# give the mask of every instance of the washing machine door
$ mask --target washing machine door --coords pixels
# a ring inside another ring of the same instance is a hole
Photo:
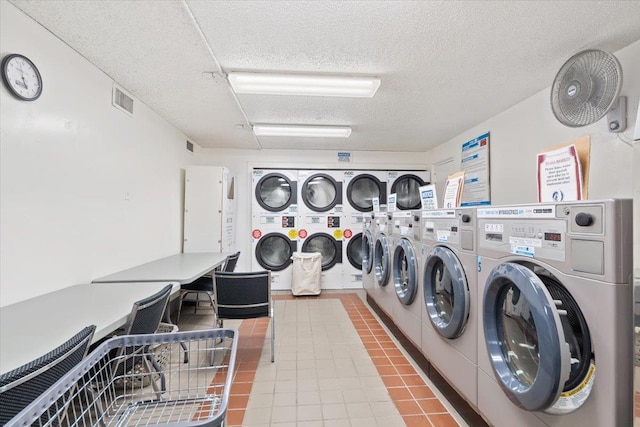
[[[449,248],[442,246],[435,246],[429,253],[425,262],[423,278],[423,288],[425,307],[432,325],[439,334],[445,338],[452,339],[459,337],[464,331],[468,320],[470,305],[470,297],[468,285],[462,265],[457,257]]]
[[[319,173],[310,176],[304,183],[302,189],[302,199],[307,207],[316,212],[325,212],[330,210],[335,206],[342,203],[342,188],[341,184],[328,174]]]
[[[397,178],[393,183],[391,189],[391,194],[396,193],[396,207],[401,210],[407,210],[420,209],[421,203],[419,187],[425,185],[424,181],[418,176],[411,174],[406,174]]]
[[[418,272],[417,261],[413,247],[410,241],[405,238],[401,238],[398,243],[395,249],[393,259],[393,281],[396,294],[401,303],[405,305],[409,305],[413,303],[418,289]]]
[[[509,399],[521,408],[532,411],[543,411],[556,414],[565,414],[580,408],[591,392],[595,375],[595,361],[591,346],[590,334],[584,317],[578,305],[566,289],[552,276],[536,274],[533,269],[517,263],[504,263],[495,267],[488,276],[483,297],[483,318],[486,346],[496,379]]]
[[[380,233],[377,237],[374,250],[374,258],[373,267],[376,283],[381,286],[386,286],[389,278],[391,264],[387,238],[384,234]]]
[[[319,252],[322,256],[322,271],[329,270],[336,264],[342,262],[342,241],[338,241],[332,236],[326,233],[315,233],[306,238],[302,246],[302,252]]]
[[[350,239],[347,247],[346,254],[349,262],[355,269],[362,270],[363,266],[364,254],[363,233],[357,233]]]
[[[352,179],[347,187],[347,198],[351,206],[355,209],[361,212],[371,212],[373,209],[373,198],[378,198],[380,204],[386,204],[386,182],[382,182],[374,176],[369,174],[360,174]]]
[[[272,212],[278,212],[287,208],[291,205],[297,203],[297,191],[296,182],[289,179],[286,175],[279,173],[271,173],[262,177],[255,186],[255,197],[260,206],[265,209]]]
[[[291,257],[296,250],[298,242],[290,240],[287,236],[280,233],[268,233],[261,238],[256,245],[255,254],[257,262],[265,269],[272,271],[281,271],[288,267],[292,262]]]
[[[372,232],[370,230],[366,230],[363,234],[362,242],[362,268],[365,273],[370,274],[373,269],[374,259],[374,253],[375,243]]]

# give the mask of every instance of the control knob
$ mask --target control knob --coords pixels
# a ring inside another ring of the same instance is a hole
[[[578,226],[585,227],[592,225],[594,221],[593,215],[587,213],[581,212],[582,213],[578,213],[575,217],[575,221]]]

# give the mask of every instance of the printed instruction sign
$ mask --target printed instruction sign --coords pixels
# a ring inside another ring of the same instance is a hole
[[[395,212],[396,210],[396,203],[397,197],[396,193],[393,193],[388,196],[387,212]]]
[[[435,184],[429,184],[431,185],[420,186],[419,189],[421,200],[421,205],[423,210],[431,210],[438,209],[438,204]]]
[[[488,132],[462,144],[461,170],[465,172],[464,189],[461,202],[461,206],[472,206],[491,205],[490,192],[490,184],[489,179],[490,175],[489,162],[489,132]]]
[[[538,202],[571,201],[582,200],[582,177],[581,166],[577,150],[575,145],[573,144],[551,151],[545,152],[538,154],[537,159]]]
[[[448,176],[445,186],[444,195],[443,208],[449,209],[459,207],[461,203],[462,194],[464,186],[464,181],[465,173],[466,172],[462,171]]]
[[[380,207],[379,198],[377,197],[373,197],[372,200],[372,204],[373,212],[375,213],[380,212]]]
[[[352,159],[351,152],[339,152],[337,153],[338,157],[338,162],[341,163],[352,163]]]

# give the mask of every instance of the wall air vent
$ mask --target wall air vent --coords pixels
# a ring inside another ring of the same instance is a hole
[[[118,109],[126,113],[131,116],[133,116],[134,99],[130,96],[121,88],[114,85],[112,95],[112,105]]]
[[[191,142],[187,140],[186,143],[186,149],[191,153],[195,152],[194,151],[194,144]]]

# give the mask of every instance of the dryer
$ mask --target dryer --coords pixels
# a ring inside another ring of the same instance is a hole
[[[297,171],[291,170],[254,169],[252,176],[252,230],[251,234],[252,244],[252,271],[268,269],[272,272],[272,290],[287,290],[291,288],[291,256],[297,249],[297,212],[298,208],[297,203],[298,198],[297,185]]]
[[[372,291],[373,298],[379,307],[388,316],[392,319],[392,307],[396,298],[395,290],[391,283],[392,258],[395,245],[395,241],[392,232],[392,213],[376,213],[378,231],[376,235],[374,247],[373,266],[373,271],[374,283]]]
[[[483,416],[494,426],[628,426],[632,424],[632,342],[631,337],[632,291],[630,280],[632,269],[632,200],[606,200],[498,207],[478,208],[478,252],[480,295],[478,310],[480,314],[478,348],[478,407]]]
[[[396,209],[401,210],[414,210],[421,209],[421,200],[419,191],[419,187],[430,183],[430,172],[426,171],[389,171],[387,174],[387,186],[388,194],[396,194]]]
[[[392,233],[394,240],[394,247],[392,255],[391,282],[396,296],[392,304],[392,319],[400,330],[417,348],[421,348],[421,314],[423,298],[419,290],[419,264],[421,259],[420,250],[420,211],[395,211],[392,216]]]
[[[426,246],[421,277],[424,303],[421,310],[422,332],[422,352],[431,362],[431,366],[436,369],[459,394],[473,407],[477,407],[477,305],[476,222],[476,208],[462,208],[422,211],[423,242]]]
[[[288,215],[297,213],[298,207],[298,170],[288,170],[254,169],[252,175],[252,187],[253,191],[252,208],[252,215],[255,219],[256,215],[279,213]]]
[[[363,282],[362,260],[365,254],[363,245],[364,221],[369,213],[373,211],[372,201],[374,197],[378,198],[382,209],[386,208],[386,173],[379,171],[343,171],[343,178],[343,234],[344,239],[343,250],[343,287],[348,288],[363,288]]]

